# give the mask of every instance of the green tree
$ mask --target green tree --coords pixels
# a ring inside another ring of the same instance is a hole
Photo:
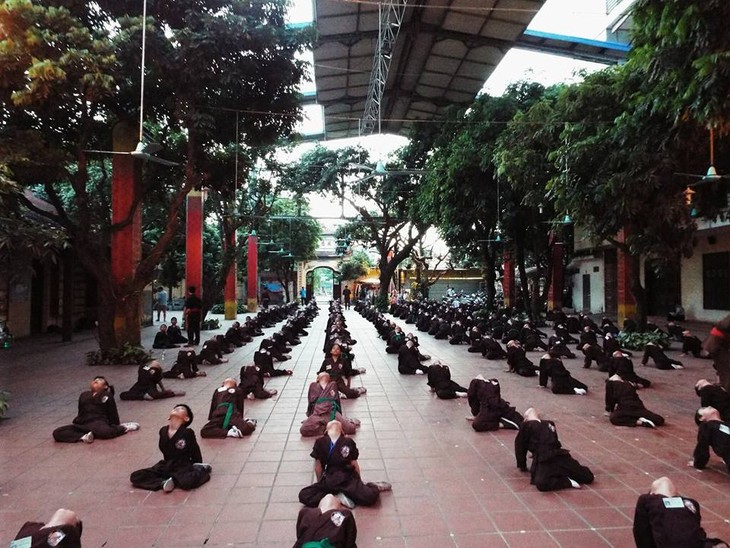
[[[189,189],[209,182],[206,163],[209,153],[237,138],[234,127],[237,122],[242,142],[260,147],[292,132],[300,112],[296,87],[304,73],[304,64],[294,58],[309,43],[309,32],[288,28],[284,21],[286,2],[278,0],[251,3],[237,0],[208,0],[150,4],[147,28],[145,125],[185,167],[181,171],[148,164],[137,200],[144,200],[153,186],[163,190],[165,218],[160,238],[147,251],[131,279],[119,284],[112,280],[108,250],[112,233],[129,223],[108,223],[108,166],[91,173],[85,148],[109,148],[110,127],[118,121],[136,122],[140,86],[141,16],[136,5],[132,14],[128,3],[107,0],[91,3],[51,0],[38,6],[27,0],[10,0],[0,5],[0,97],[5,111],[0,137],[0,164],[10,167],[13,179],[25,185],[38,184],[56,211],[50,212],[26,203],[35,213],[51,218],[67,232],[79,261],[97,278],[102,312],[99,316],[99,341],[103,350],[128,342],[139,343],[138,295],[149,281],[176,232],[178,212]],[[245,107],[236,120],[229,109]],[[60,186],[71,189],[69,200],[60,193]]]
[[[347,203],[357,212],[357,217],[336,230],[337,237],[360,243],[378,253],[378,261],[380,285],[379,301],[382,307],[387,302],[390,283],[400,263],[407,258],[428,227],[421,219],[415,206],[415,196],[419,190],[419,176],[410,174],[400,175],[376,175],[373,166],[361,168],[368,163],[367,152],[358,148],[347,148],[333,150],[317,147],[302,157],[299,163],[289,169],[287,175],[288,186],[300,193],[313,192],[336,197],[342,204]],[[386,166],[389,170],[402,167],[402,163],[394,163]]]
[[[338,267],[343,281],[355,280],[367,274],[368,270],[371,266],[371,263],[367,253],[361,250],[357,250],[339,262]]]

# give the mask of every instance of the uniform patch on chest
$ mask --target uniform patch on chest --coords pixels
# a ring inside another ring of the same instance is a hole
[[[344,521],[345,517],[343,513],[336,511],[331,514],[330,519],[335,526],[340,527]]]
[[[343,458],[347,458],[348,457],[350,453],[350,449],[349,446],[346,445],[342,447],[340,451],[341,455]]]
[[[108,401],[109,397],[105,395],[105,396],[102,397],[101,400],[102,403],[106,403]]]
[[[730,435],[730,427],[726,426],[728,425],[721,424],[719,427],[719,431],[727,435]]]
[[[697,510],[693,502],[689,500],[684,500],[684,505],[688,510],[694,514],[696,514]]]
[[[47,541],[48,545],[54,547],[59,545],[63,540],[67,536],[61,531],[55,531],[48,535]]]
[[[183,450],[186,446],[186,443],[184,439],[181,439],[175,442],[175,448],[179,450]]]

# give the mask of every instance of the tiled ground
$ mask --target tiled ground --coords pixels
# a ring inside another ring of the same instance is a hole
[[[371,324],[349,310],[347,324],[359,343],[354,348],[357,366],[368,368],[367,374],[353,381],[369,388],[366,397],[344,403],[346,414],[363,420],[356,438],[364,480],[389,480],[394,492],[384,494],[376,507],[355,509],[359,546],[454,546],[463,547],[630,546],[634,501],[658,475],[670,475],[684,493],[701,501],[704,526],[708,533],[730,539],[730,478],[714,456],[709,469],[700,473],[686,466],[697,432],[691,417],[698,403],[692,388],[696,378],[711,375],[710,361],[685,359],[685,371],[640,370],[655,386],[640,393],[647,407],[666,416],[668,425],[657,430],[613,427],[603,415],[603,373],[582,369],[580,359],[565,361],[576,377],[590,385],[589,396],[556,396],[537,387],[537,381],[503,373],[504,364],[489,361],[426,335],[420,337],[423,351],[451,365],[454,379],[466,385],[477,373],[500,378],[504,396],[521,410],[534,405],[555,421],[563,444],[596,474],[596,483],[583,489],[540,494],[515,467],[512,431],[476,434],[465,419],[469,409],[464,400],[440,401],[429,392],[422,376],[404,377],[397,373],[395,356],[387,355]],[[0,544],[7,545],[24,520],[44,520],[58,507],[74,508],[84,520],[84,547],[290,546],[294,540],[298,490],[312,481],[311,439],[302,439],[297,431],[304,414],[306,388],[322,361],[324,310],[293,354],[294,376],[268,381],[281,392],[277,399],[247,402],[247,415],[259,419],[257,432],[245,440],[200,440],[204,457],[215,468],[210,483],[193,492],[153,493],[131,488],[128,473],[158,461],[157,433],[174,401],[118,402],[122,421],[140,421],[142,429],[117,439],[86,444],[54,444],[50,431],[74,418],[77,397],[94,375],[105,374],[120,392],[136,379],[136,367],[86,367],[82,355],[96,345],[92,335],[80,335],[74,343],[61,344],[44,337],[19,342],[10,352],[0,352],[0,387],[14,393],[8,418],[0,422]],[[229,364],[207,367],[208,378],[167,381],[171,387],[188,391],[184,399],[196,411],[195,431],[204,424],[212,392],[223,378],[235,375],[254,353],[254,343],[232,353]],[[144,330],[148,345],[157,327]]]

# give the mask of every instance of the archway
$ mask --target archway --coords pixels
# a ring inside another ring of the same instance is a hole
[[[309,301],[313,298],[323,300],[328,300],[332,299],[339,300],[341,295],[341,277],[340,272],[329,266],[320,265],[306,271],[305,280],[307,299]]]

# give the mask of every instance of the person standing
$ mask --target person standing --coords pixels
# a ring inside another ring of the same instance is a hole
[[[301,305],[304,306],[307,304],[306,291],[305,287],[303,286],[302,286],[299,292],[300,297]]]
[[[188,290],[189,294],[184,304],[184,313],[187,329],[189,345],[196,346],[200,343],[200,328],[203,302],[196,294],[196,287],[190,286]]]
[[[725,390],[730,392],[730,314],[724,318],[712,328],[707,338],[703,343],[703,348],[714,361],[713,366],[717,372],[719,383]]]
[[[351,291],[348,286],[345,286],[344,290],[342,291],[344,306],[346,310],[350,308],[351,298]]]
[[[162,321],[166,323],[166,313],[168,309],[168,294],[161,285],[157,290],[156,297],[156,301],[157,321],[160,321],[160,316],[162,313]]]

